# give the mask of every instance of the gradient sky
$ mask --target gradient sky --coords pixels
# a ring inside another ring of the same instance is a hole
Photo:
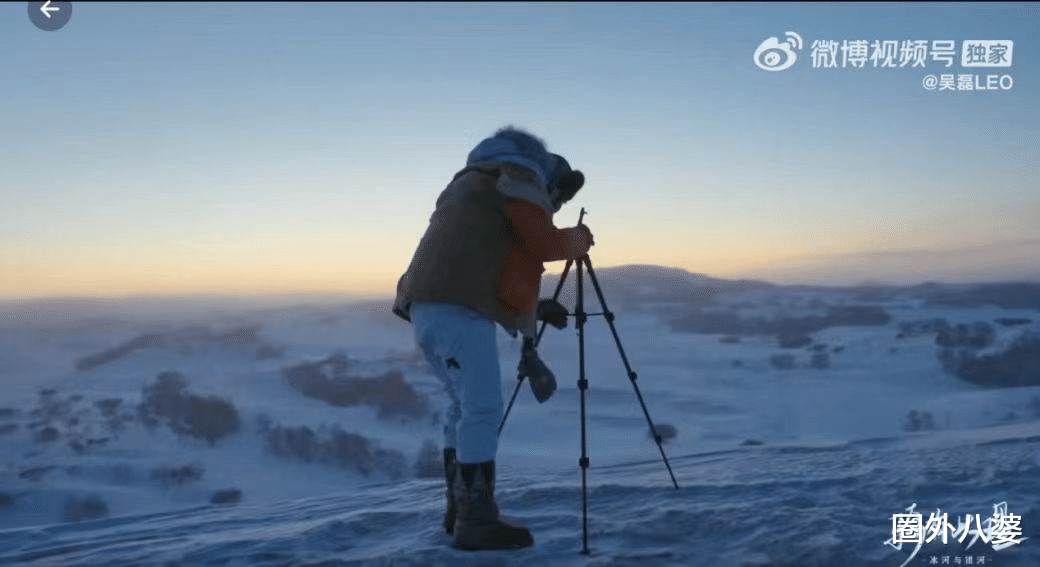
[[[597,240],[591,256],[597,267],[635,263],[668,265],[715,276],[823,283],[1040,278],[1040,4],[724,5],[700,4],[302,4],[74,3],[71,21],[61,31],[43,32],[30,23],[24,3],[0,3],[0,297],[290,291],[390,293],[424,230],[435,199],[476,143],[506,123],[528,128],[587,175],[586,188],[555,217],[557,226],[573,226],[582,205]],[[956,40],[954,66],[928,60],[924,68],[813,68],[811,46],[816,40]],[[1013,66],[1001,70],[960,66],[961,42],[981,39],[1014,41]],[[805,41],[792,68],[771,73],[754,65],[753,54],[764,39],[796,31]],[[1010,75],[1011,90],[928,91],[921,84],[926,74]]]

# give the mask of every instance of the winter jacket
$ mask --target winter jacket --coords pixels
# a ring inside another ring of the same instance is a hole
[[[398,283],[394,312],[409,321],[408,308],[412,302],[449,303],[463,305],[482,313],[512,333],[519,330],[532,335],[543,262],[580,257],[588,252],[581,234],[583,228],[558,229],[553,225],[545,196],[544,175],[513,163],[479,162],[461,171],[438,198],[435,211],[407,270]]]

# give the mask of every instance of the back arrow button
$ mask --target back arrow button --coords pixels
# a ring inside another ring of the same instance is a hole
[[[60,11],[60,7],[51,6],[51,0],[47,0],[40,9],[43,13],[48,19],[52,17],[50,12],[55,11],[55,12]]]
[[[33,24],[40,29],[46,31],[55,31],[62,28],[70,19],[72,10],[71,2],[56,2],[49,0],[43,2],[28,2],[28,15]]]

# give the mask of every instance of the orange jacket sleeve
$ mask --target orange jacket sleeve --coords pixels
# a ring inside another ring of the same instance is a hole
[[[553,225],[549,213],[537,205],[518,199],[510,203],[507,210],[508,217],[529,252],[541,262],[557,261],[577,258],[587,254],[589,248],[583,236],[585,229],[578,227],[559,229]]]

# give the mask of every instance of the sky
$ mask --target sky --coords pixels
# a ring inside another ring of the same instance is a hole
[[[436,198],[479,141],[508,123],[530,130],[587,175],[585,188],[553,219],[560,227],[574,225],[582,206],[597,243],[590,253],[594,265],[659,264],[718,277],[753,277],[787,284],[1040,279],[1040,37],[1040,3],[749,4],[617,3],[604,4],[73,3],[71,20],[58,31],[40,31],[29,21],[27,3],[0,3],[0,298],[286,292],[391,294],[427,225]],[[986,58],[1011,41],[1010,67],[965,67],[964,46],[983,46]],[[923,60],[900,59],[899,43],[924,41]],[[896,41],[893,62],[870,57],[872,43]],[[758,63],[785,69],[768,71],[756,64],[755,52],[771,37],[784,51],[762,52]],[[952,65],[933,58],[947,40],[954,43]],[[947,74],[958,88],[925,87]],[[830,67],[825,46],[834,41],[838,55]],[[856,67],[859,45],[868,51]]]

